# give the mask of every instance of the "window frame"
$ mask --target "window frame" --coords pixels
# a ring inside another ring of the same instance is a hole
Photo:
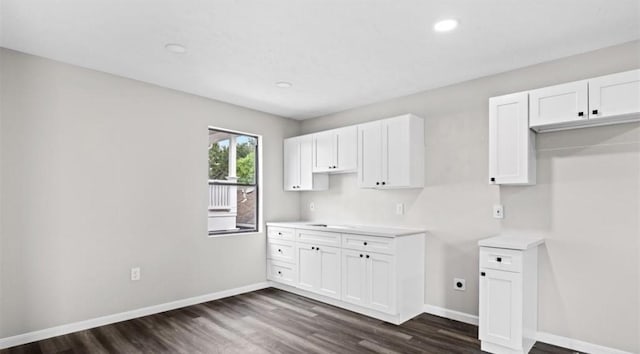
[[[246,136],[255,138],[257,142],[256,147],[255,175],[256,183],[254,184],[238,183],[227,183],[227,184],[241,187],[244,186],[252,186],[256,188],[256,225],[255,229],[250,229],[245,231],[237,230],[226,232],[210,232],[207,226],[207,234],[209,238],[214,238],[234,236],[259,234],[263,232],[262,205],[263,194],[262,189],[263,178],[262,177],[262,135],[258,134],[222,128],[209,125],[208,127],[208,135],[212,130],[230,134]],[[213,180],[209,179],[209,166],[207,162],[207,186],[211,185]],[[207,220],[208,218],[208,208],[207,210]]]

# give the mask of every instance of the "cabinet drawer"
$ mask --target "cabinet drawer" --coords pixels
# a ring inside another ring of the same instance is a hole
[[[498,248],[482,247],[480,249],[480,268],[493,269],[514,272],[522,272],[522,253],[521,251]]]
[[[268,238],[273,239],[285,240],[292,241],[295,239],[295,229],[284,228],[278,227],[274,227],[270,226],[269,228],[268,226],[268,233],[267,231]]]
[[[294,284],[296,277],[296,265],[294,264],[272,260],[267,260],[267,279],[274,281],[283,283]]]
[[[325,245],[335,246],[339,247],[341,243],[341,234],[332,232],[315,231],[296,229],[295,233],[297,241],[316,245],[320,244]]]
[[[342,248],[357,250],[375,252],[379,253],[392,254],[395,252],[395,239],[388,237],[381,237],[350,234],[342,234]]]
[[[295,250],[293,242],[283,241],[277,241],[269,240],[267,244],[267,258],[283,261],[290,262],[295,262]]]

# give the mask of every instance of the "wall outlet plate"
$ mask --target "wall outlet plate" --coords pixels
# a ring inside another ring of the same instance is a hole
[[[503,219],[504,217],[504,210],[503,205],[497,204],[493,206],[493,217],[497,219]]]
[[[136,281],[140,280],[141,275],[141,271],[139,267],[132,267],[131,270],[130,277],[132,281]]]
[[[466,289],[466,283],[465,279],[459,278],[454,278],[453,283],[454,290],[463,291],[467,290]]]

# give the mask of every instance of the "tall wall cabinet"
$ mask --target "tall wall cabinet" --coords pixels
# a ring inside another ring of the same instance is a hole
[[[326,190],[328,187],[328,176],[323,174],[314,174],[312,170],[312,135],[306,135],[285,139],[283,145],[284,155],[284,189],[288,191],[297,191]]]

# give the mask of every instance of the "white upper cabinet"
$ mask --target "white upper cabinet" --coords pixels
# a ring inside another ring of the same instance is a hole
[[[357,126],[346,127],[317,133],[313,135],[313,172],[317,173],[332,172],[352,172],[356,171],[357,165]]]
[[[358,125],[358,183],[361,188],[378,188],[382,189],[403,188],[422,188],[424,184],[424,124],[423,119],[411,114]]]
[[[535,141],[535,135],[529,128],[528,94],[524,92],[489,98],[489,180],[491,184],[535,184],[536,172]]]
[[[530,127],[534,127],[579,121],[588,119],[588,82],[584,80],[580,81],[538,89],[529,92],[530,104]]]
[[[589,118],[594,119],[609,118],[617,116],[622,116],[640,113],[640,69],[631,71],[604,76],[589,80]]]
[[[305,135],[284,140],[284,179],[284,189],[288,191],[293,191],[326,190],[328,187],[328,176],[325,174],[313,174],[312,169],[312,135]]]
[[[530,127],[536,131],[543,132],[584,127],[622,123],[640,120],[640,69],[626,72],[618,73],[581,81],[533,90],[529,92],[530,116]]]

